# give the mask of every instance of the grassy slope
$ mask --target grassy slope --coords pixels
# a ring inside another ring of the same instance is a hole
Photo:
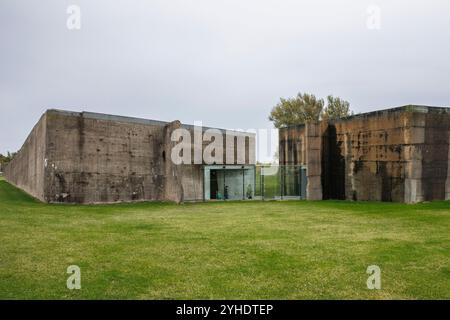
[[[402,298],[450,298],[450,202],[413,205],[327,201],[321,202],[239,202],[187,204],[178,206],[172,204],[152,203],[87,206],[48,205],[36,202],[4,181],[0,181],[0,298],[128,298],[132,299],[225,298],[262,298],[285,299],[318,298]],[[378,264],[382,270],[382,290],[366,290],[366,267],[372,264]],[[69,291],[66,287],[66,268],[72,264],[80,265],[82,274],[82,290]]]

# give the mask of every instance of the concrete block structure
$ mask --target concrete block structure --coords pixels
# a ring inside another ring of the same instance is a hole
[[[305,165],[307,169],[307,199],[316,200],[327,199],[368,200],[414,203],[425,201],[450,199],[450,108],[418,106],[406,106],[397,108],[361,114],[334,121],[324,121],[279,129],[279,151],[280,165]]]
[[[5,169],[5,179],[41,201],[52,203],[109,203],[125,201],[147,201],[151,200],[180,202],[201,200],[211,197],[211,186],[217,194],[222,187],[222,195],[228,191],[229,199],[244,197],[244,190],[248,185],[212,185],[204,186],[204,182],[210,175],[229,177],[227,184],[254,170],[255,158],[255,134],[240,132],[217,129],[223,136],[223,163],[205,163],[201,158],[199,163],[174,164],[171,158],[171,153],[177,141],[172,141],[172,134],[176,129],[183,128],[192,133],[190,143],[193,160],[195,148],[205,149],[209,144],[200,139],[200,144],[194,144],[194,127],[182,124],[178,121],[166,122],[100,114],[87,112],[73,112],[57,110],[48,110],[43,115],[29,135],[21,149]],[[212,169],[204,170],[209,165],[213,165]],[[203,128],[201,134],[211,128]],[[226,140],[233,142],[226,144]]]
[[[255,171],[255,134],[202,127],[199,135],[197,127],[182,124],[178,121],[166,122],[93,113],[47,110],[40,119],[13,160],[4,169],[4,177],[10,182],[41,201],[52,203],[110,203],[126,201],[172,201],[176,202],[230,199],[234,200],[253,199],[269,197],[262,186],[258,195]],[[281,168],[274,179],[260,177],[260,185],[274,183],[280,198],[296,198],[314,200],[333,199],[387,201],[411,203],[426,201],[450,199],[450,108],[417,106],[406,106],[397,108],[361,114],[338,120],[311,123],[279,129],[279,160]],[[190,147],[181,153],[193,160],[179,164],[172,162],[172,154],[181,141]],[[213,151],[215,161],[203,159],[203,152],[210,151],[213,142],[221,148]],[[189,136],[174,139],[174,133],[183,128]],[[222,142],[214,136],[214,132],[220,135]],[[261,175],[267,171],[260,169]]]

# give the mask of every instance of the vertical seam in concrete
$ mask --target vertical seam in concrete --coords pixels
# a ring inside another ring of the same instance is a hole
[[[42,173],[43,171],[42,184],[42,196],[44,201],[47,201],[47,182],[46,184],[47,174],[48,154],[48,145],[49,141],[48,136],[48,119],[47,114],[48,116],[48,111],[46,111],[44,115],[44,144],[43,148],[44,148],[43,152],[44,156],[43,163],[44,167]]]

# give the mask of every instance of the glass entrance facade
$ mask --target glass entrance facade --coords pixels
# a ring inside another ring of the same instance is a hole
[[[288,166],[270,165],[209,165],[203,167],[204,183],[204,200],[250,200],[254,199],[261,200],[306,199],[306,187],[307,183],[306,172],[306,167],[297,165]]]
[[[262,165],[256,167],[256,183],[255,198],[262,200],[277,200],[300,199],[306,199],[306,190],[307,182],[306,167],[299,165]]]
[[[211,165],[207,166],[204,166],[204,200],[250,200],[254,198],[255,190],[255,165],[245,165],[241,166],[237,165]]]

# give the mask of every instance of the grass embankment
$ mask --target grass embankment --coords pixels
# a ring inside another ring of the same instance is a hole
[[[85,206],[65,205],[49,205],[37,202],[5,181],[0,181],[0,298],[85,299],[123,298],[128,299],[223,299],[297,299],[310,298],[379,299],[450,298],[450,202],[439,202],[414,205],[333,201],[313,202],[298,201],[286,202],[223,202],[176,205],[163,203],[149,203]],[[66,287],[66,270],[69,265],[78,265],[81,269],[81,290],[70,291]],[[366,268],[370,265],[378,265],[382,272],[382,290],[368,290]]]

